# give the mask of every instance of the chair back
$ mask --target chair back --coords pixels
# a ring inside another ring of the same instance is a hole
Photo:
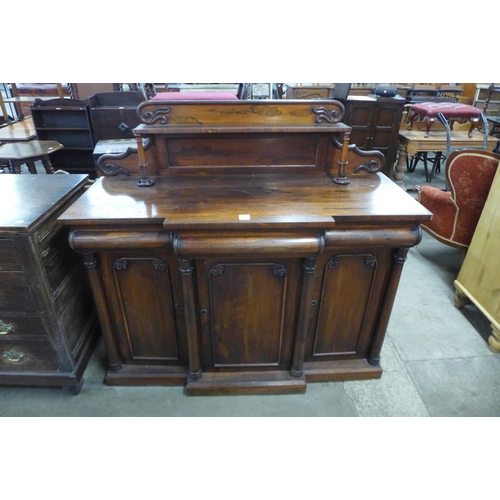
[[[448,158],[446,165],[446,176],[452,199],[456,205],[458,210],[452,240],[468,244],[478,222],[500,161],[500,155],[492,152],[481,150],[459,150],[451,153]]]

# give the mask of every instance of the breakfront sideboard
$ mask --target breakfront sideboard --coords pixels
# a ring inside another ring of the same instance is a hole
[[[420,224],[432,215],[381,172],[383,157],[380,152],[363,152],[349,145],[351,128],[341,122],[345,107],[337,101],[284,101],[146,101],[137,108],[142,122],[135,130],[139,157],[138,170],[100,178],[57,220],[71,229],[69,244],[82,255],[89,274],[109,360],[105,383],[112,385],[185,385],[188,395],[305,392],[307,382],[377,378],[381,376],[380,353],[407,251],[421,240]],[[143,148],[146,139],[152,146]]]

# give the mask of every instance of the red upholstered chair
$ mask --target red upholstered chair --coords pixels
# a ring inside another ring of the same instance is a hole
[[[464,250],[468,249],[500,161],[500,155],[495,153],[482,150],[459,150],[451,153],[446,161],[445,174],[450,191],[443,191],[435,187],[429,186],[417,187],[418,195],[417,200],[433,214],[433,219],[421,225],[424,230],[442,243]]]

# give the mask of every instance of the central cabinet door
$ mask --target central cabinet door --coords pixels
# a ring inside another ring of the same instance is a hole
[[[212,260],[198,262],[197,272],[199,283],[200,317],[202,342],[202,354],[203,370],[208,371],[240,370],[289,368],[291,364],[297,309],[299,274],[299,259],[275,259],[258,261]]]

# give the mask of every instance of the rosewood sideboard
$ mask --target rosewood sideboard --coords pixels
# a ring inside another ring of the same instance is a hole
[[[380,353],[407,251],[421,240],[420,224],[432,215],[381,172],[383,156],[380,152],[363,152],[348,145],[351,128],[341,122],[345,107],[337,101],[284,101],[146,101],[137,108],[142,123],[135,130],[139,162],[137,169],[127,175],[101,176],[57,221],[70,229],[69,244],[84,257],[92,287],[109,360],[105,381],[109,385],[184,385],[187,395],[305,392],[307,382],[380,378]],[[146,151],[142,146],[146,139],[152,145]]]
[[[0,175],[0,197],[2,208],[0,215],[0,385],[64,387],[76,394],[80,391],[83,381],[83,374],[99,334],[97,317],[89,282],[81,258],[69,247],[68,240],[69,229],[58,225],[56,219],[82,194],[89,176],[81,174],[68,175]]]

